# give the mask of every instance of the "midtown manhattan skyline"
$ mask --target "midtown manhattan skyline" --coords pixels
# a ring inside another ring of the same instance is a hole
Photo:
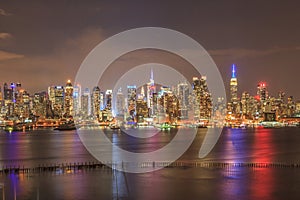
[[[28,2],[5,2],[0,5],[0,51],[1,83],[8,82],[20,82],[31,93],[44,90],[50,85],[63,85],[67,79],[74,80],[77,70],[88,53],[98,44],[105,39],[120,32],[133,28],[149,26],[163,27],[179,31],[191,37],[201,44],[210,54],[219,68],[227,91],[229,90],[230,68],[233,63],[238,67],[237,75],[239,79],[239,96],[244,90],[254,94],[258,83],[265,80],[271,95],[276,96],[279,90],[285,91],[288,96],[292,95],[299,100],[298,85],[300,42],[299,35],[300,29],[297,25],[300,15],[297,11],[298,3],[282,3],[278,1],[270,3],[256,1],[249,3],[242,3],[238,1],[214,2],[190,2],[180,3],[172,1],[167,2],[151,1],[142,2],[134,1],[126,2],[118,1],[114,2],[104,1],[98,2],[94,1],[84,2],[76,1],[71,4],[66,1],[47,3]],[[172,54],[153,50],[146,50],[129,53],[113,63],[107,77],[112,76],[117,67],[130,68],[143,63],[156,62],[183,69],[188,63]],[[106,89],[105,80],[99,83]]]

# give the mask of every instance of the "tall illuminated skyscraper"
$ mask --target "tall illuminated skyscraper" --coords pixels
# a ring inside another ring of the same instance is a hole
[[[100,113],[100,88],[97,86],[93,88],[92,95],[92,111],[93,117],[99,121]]]
[[[53,116],[50,110],[47,116],[47,93],[45,92],[41,92],[39,93],[35,93],[33,97],[32,103],[33,105],[33,110],[32,108],[33,113],[35,116],[39,116],[43,118],[44,117],[53,117]]]
[[[81,106],[81,86],[79,85],[75,85],[73,88],[73,105],[74,115],[77,116],[80,114]]]
[[[125,98],[123,93],[122,92],[121,88],[118,89],[120,90],[118,90],[116,98],[117,98],[116,101],[116,110],[115,114],[118,116],[123,116],[124,114],[125,102]]]
[[[186,82],[182,82],[177,85],[177,95],[179,103],[179,109],[180,117],[181,119],[185,119],[188,118],[188,110],[189,92],[189,88],[187,83]]]
[[[100,110],[104,110],[105,108],[105,96],[104,92],[101,92],[100,90]]]
[[[260,82],[257,87],[257,94],[260,100],[261,102],[262,100],[262,102],[266,100],[268,96],[267,88],[267,84],[264,82]]]
[[[17,95],[16,88],[16,84],[15,83],[11,83],[10,88],[11,86],[12,94],[12,102],[15,103],[16,103],[16,93]]]
[[[132,119],[133,121],[136,113],[136,87],[135,85],[133,86],[127,86],[127,92],[128,96],[127,100],[128,104],[128,112]]]
[[[12,101],[12,97],[13,93],[12,95],[12,89],[8,87],[8,84],[6,83],[4,83],[4,87],[2,88],[4,88],[3,93],[4,91],[3,97],[4,95],[4,101],[5,99],[8,103],[8,101]]]
[[[197,77],[193,77],[193,86],[194,106],[194,118],[196,122],[199,122],[203,120],[208,120],[211,118],[212,106],[212,100],[211,95],[208,89],[206,78],[206,76],[202,76],[200,79]]]
[[[81,113],[83,118],[88,118],[90,116],[91,112],[91,105],[90,92],[89,88],[85,88],[81,97]]]
[[[231,113],[235,115],[238,114],[240,109],[239,105],[237,92],[238,88],[238,83],[236,73],[236,68],[234,63],[232,66],[232,73],[230,81],[230,101],[228,105],[228,111],[233,112]]]
[[[54,99],[54,103],[53,108],[55,117],[61,118],[63,114],[64,108],[64,98],[65,94],[64,91],[64,87],[62,86],[55,86],[54,88],[54,92],[55,96]]]
[[[73,116],[73,87],[70,80],[68,80],[66,84],[65,90],[64,105],[64,114],[66,117],[69,116]]]
[[[113,93],[111,89],[107,90],[106,89],[105,96],[105,109],[109,110],[111,113],[112,107]]]
[[[141,91],[139,95],[138,93],[138,99],[146,100],[145,99],[145,93],[144,86],[141,86]]]
[[[48,98],[50,102],[51,106],[51,109],[55,108],[54,107],[55,99],[55,86],[49,86],[48,89]]]
[[[50,102],[49,102],[51,106],[50,107],[52,108],[50,108],[52,115],[51,113],[51,117],[55,117],[58,118],[62,117],[63,113],[64,103],[64,95],[65,95],[63,86],[49,86],[48,89],[48,97]]]
[[[236,69],[234,63],[232,66],[232,74],[230,82],[230,98],[232,103],[237,103],[238,99],[237,94],[238,87],[238,83],[236,75]]]
[[[151,68],[150,77],[150,81],[151,82],[147,83],[147,105],[150,110],[150,116],[155,114],[154,112],[155,110],[153,106],[154,106],[153,101],[153,95],[156,91],[153,75],[153,71]]]

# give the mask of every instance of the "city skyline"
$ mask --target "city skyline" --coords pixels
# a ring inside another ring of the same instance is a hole
[[[300,1],[290,0],[253,0],[249,1],[233,0],[214,1],[210,0],[89,0],[19,1],[9,0],[0,2],[0,192],[0,199],[200,199],[300,199],[299,185],[300,175],[300,85]]]
[[[81,119],[96,119],[100,122],[105,121],[111,121],[115,118],[125,118],[123,120],[143,123],[150,118],[154,119],[162,113],[166,113],[169,117],[170,122],[177,123],[177,120],[191,120],[201,123],[205,120],[209,120],[220,119],[222,124],[222,116],[225,116],[226,121],[225,125],[233,126],[243,123],[250,124],[262,121],[275,121],[298,117],[300,113],[300,100],[287,95],[282,90],[276,95],[269,94],[267,82],[258,82],[256,94],[251,94],[247,91],[243,91],[241,96],[238,95],[239,82],[238,79],[238,70],[235,64],[232,64],[231,71],[229,98],[220,97],[213,99],[209,90],[206,76],[193,77],[192,83],[186,80],[180,81],[175,85],[164,85],[156,84],[152,67],[150,71],[149,82],[138,87],[132,83],[127,84],[125,90],[121,88],[116,88],[102,91],[98,85],[91,88],[83,88],[79,85],[69,80],[63,85],[54,85],[48,86],[48,91],[37,92],[31,95],[23,88],[21,83],[4,83],[3,90],[0,90],[0,100],[1,116],[5,118],[31,119],[46,118],[62,119],[71,117],[75,117]]]
[[[236,1],[229,1],[216,3],[210,2],[197,2],[190,3],[146,1],[142,3],[137,1],[125,2],[75,2],[71,5],[64,1],[52,3],[34,3],[29,1],[25,3],[7,2],[1,4],[0,21],[1,25],[0,36],[0,62],[1,72],[0,79],[2,83],[11,81],[22,82],[29,92],[41,91],[49,85],[62,85],[66,79],[74,80],[75,74],[84,58],[98,43],[111,36],[125,30],[138,27],[151,26],[164,27],[177,30],[192,37],[206,48],[216,63],[224,80],[225,86],[228,92],[230,76],[228,68],[234,62],[239,69],[239,97],[241,92],[250,89],[249,93],[255,93],[257,82],[266,81],[270,86],[270,93],[274,95],[281,90],[285,91],[289,95],[293,95],[296,99],[300,99],[297,85],[300,64],[299,57],[300,42],[298,37],[300,30],[296,25],[300,18],[297,8],[299,3],[266,2],[254,1],[247,3]],[[123,68],[128,69],[142,63],[156,61],[183,70],[188,64],[175,56],[169,54],[158,52],[148,50],[141,52],[134,52],[124,56],[112,64],[112,70],[108,71],[107,77],[111,77],[115,69]],[[99,83],[106,89],[106,79]],[[194,76],[192,71],[190,77]]]
[[[234,83],[235,87],[235,92],[233,93],[236,93],[234,98],[237,99],[241,97],[244,92],[255,91],[252,93],[250,92],[250,94],[255,96],[257,93],[257,87],[262,84],[270,91],[276,91],[275,93],[269,92],[267,94],[271,97],[275,97],[279,95],[279,93],[280,93],[284,92],[286,97],[288,97],[292,96],[296,101],[300,101],[300,98],[297,98],[297,95],[288,93],[286,91],[274,88],[269,83],[264,80],[260,80],[257,82],[249,85],[253,85],[253,87],[249,87],[244,90],[240,90],[240,84],[242,81],[237,82],[237,77],[240,81],[241,78],[239,76],[240,70],[236,69],[239,67],[237,65],[233,63],[228,69],[232,69],[227,71],[229,71],[230,75],[231,73],[229,81],[224,83],[226,90],[226,94],[227,98],[226,98],[228,102],[232,101],[232,97],[231,91],[232,91],[231,87],[232,81],[233,80],[237,83]],[[51,84],[47,86],[43,89],[35,91],[31,91],[27,88],[25,83],[21,81],[16,81],[12,80],[7,82],[0,82],[0,88],[3,94],[3,87],[6,83],[7,85],[16,84],[20,84],[25,87],[22,87],[23,91],[24,90],[31,95],[38,93],[46,92],[50,88],[48,87],[60,86],[65,87],[66,84],[70,83],[74,84],[73,80],[68,78],[66,79],[59,81],[61,82]],[[99,87],[100,91],[104,91],[111,90],[115,88],[115,86],[107,88],[103,87],[99,84],[94,87]],[[186,80],[182,79],[178,80],[178,85],[179,83],[187,81],[191,86],[193,78],[197,76],[192,76],[194,77],[190,80]],[[151,71],[150,77],[150,81],[154,81],[153,76],[153,72]],[[160,85],[163,86],[170,87],[174,87],[174,85]],[[125,91],[126,88],[117,88],[117,90],[121,89],[121,91]],[[149,80],[145,80],[145,82],[143,86],[147,86],[147,81]],[[94,88],[89,88],[87,89],[91,90]],[[200,76],[204,76],[206,75],[202,75]],[[138,90],[141,88],[137,88]],[[76,86],[76,82],[75,85],[73,86]],[[134,86],[136,85],[131,85]]]

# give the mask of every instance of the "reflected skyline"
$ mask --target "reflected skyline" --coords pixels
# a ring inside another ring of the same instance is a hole
[[[71,171],[36,172],[24,173],[0,174],[0,183],[5,183],[5,194],[7,199],[12,199],[16,190],[17,199],[23,199],[27,197],[31,199],[51,199],[56,198],[79,199],[98,196],[103,198],[148,199],[165,199],[170,197],[174,199],[193,198],[230,199],[234,198],[245,199],[287,198],[291,199],[299,197],[296,186],[300,183],[299,168],[262,166],[253,167],[241,166],[209,166],[208,163],[238,163],[250,164],[269,163],[297,163],[299,152],[298,144],[300,140],[297,128],[287,128],[283,129],[224,129],[220,139],[211,153],[203,159],[198,159],[198,152],[206,131],[199,131],[194,142],[188,150],[177,162],[191,162],[207,163],[203,166],[172,166],[148,173],[136,174],[122,172],[108,168],[83,169]],[[93,159],[84,149],[81,143],[77,143],[78,135],[73,131],[63,133],[52,131],[34,133],[37,131],[22,133],[14,132],[10,135],[1,131],[1,152],[6,148],[2,144],[11,141],[9,144],[15,149],[22,149],[21,155],[25,158],[20,160],[19,151],[11,151],[10,160],[4,159],[0,160],[0,166],[18,165],[20,161],[27,166],[37,166],[42,163],[52,163],[89,161]],[[143,151],[159,147],[168,143],[172,132],[162,132],[158,134],[157,139],[150,138],[142,141],[134,139],[135,146],[127,142],[128,137],[115,131],[107,131],[107,136],[116,144],[125,149]],[[31,143],[31,148],[24,144]],[[289,149],[285,147],[289,142]],[[28,151],[31,154],[23,154]]]

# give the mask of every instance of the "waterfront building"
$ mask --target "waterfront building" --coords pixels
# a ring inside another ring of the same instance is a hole
[[[244,92],[242,93],[241,102],[241,107],[242,115],[246,117],[249,117],[250,113],[249,114],[250,109],[249,111],[250,104],[249,106],[250,102],[250,94],[248,92]]]
[[[203,76],[199,79],[198,77],[193,77],[193,84],[194,110],[194,119],[196,123],[198,123],[202,121],[207,121],[211,118],[212,110],[212,102],[211,95],[209,91],[207,85],[206,78],[207,77]]]
[[[100,94],[100,88],[97,86],[96,85],[93,89],[92,94],[92,113],[93,117],[99,121],[100,121]]]
[[[292,117],[294,114],[296,110],[296,105],[294,101],[293,96],[289,96],[291,97],[288,97],[287,104],[287,117]]]
[[[73,88],[72,84],[70,80],[68,80],[66,84],[64,94],[65,92],[64,101],[64,116],[67,117],[72,116],[74,115],[73,110],[73,104],[74,106],[73,97]]]
[[[176,123],[179,117],[179,104],[178,99],[174,93],[172,91],[170,87],[162,86],[157,99],[158,103],[158,108],[157,119],[159,123],[169,122],[170,123]]]
[[[7,83],[4,83],[3,90],[4,103],[3,104],[2,111],[3,115],[7,116],[11,116],[13,113],[13,93],[11,88],[9,88]]]
[[[179,118],[179,105],[178,98],[172,93],[167,93],[165,97],[166,107],[166,112],[168,119],[169,122],[172,123],[177,123],[177,119]]]
[[[145,118],[147,118],[149,113],[148,106],[147,107],[147,102],[142,98],[138,98],[136,102],[136,121],[139,123],[143,123]]]
[[[54,117],[57,118],[62,118],[64,110],[64,95],[65,97],[64,87],[62,86],[55,86],[54,89],[54,100],[53,105]]]
[[[81,108],[81,86],[79,85],[75,85],[73,88],[73,108],[74,116],[79,116]]]
[[[122,92],[121,88],[119,88],[116,96],[116,116],[124,116],[125,112],[124,114],[125,110],[125,97],[123,93]]]
[[[102,122],[108,122],[113,120],[112,108],[113,96],[112,90],[109,89],[108,91],[107,89],[104,96],[104,93],[100,92],[99,97],[100,98],[99,103],[100,110],[99,121]]]
[[[145,101],[146,101],[145,90],[144,91],[144,86],[141,86],[141,90],[140,94],[137,95],[137,99],[141,99]]]
[[[179,118],[182,119],[186,119],[188,118],[188,114],[189,98],[189,86],[187,82],[182,82],[177,85],[177,95],[179,106]]]
[[[218,97],[215,105],[213,109],[214,114],[213,117],[215,118],[213,118],[218,124],[216,125],[220,126],[223,125],[223,121],[225,116],[226,116],[226,105],[225,98],[223,97]]]
[[[238,90],[238,82],[236,74],[236,68],[234,63],[232,66],[232,67],[230,83],[230,100],[231,104],[230,104],[232,108],[230,108],[231,111],[233,115],[235,115],[239,114],[240,109],[239,107]]]
[[[267,85],[265,82],[260,82],[257,87],[257,94],[258,96],[260,101],[262,102],[266,101],[268,96]]]
[[[155,111],[155,106],[157,105],[154,105],[153,98],[154,93],[156,93],[156,89],[154,81],[153,72],[152,68],[150,74],[150,80],[147,84],[147,105],[149,109],[149,113],[151,117],[152,116],[156,114]]]
[[[13,89],[9,88],[7,83],[4,83],[4,88],[3,86],[4,90],[3,89],[4,95],[3,93],[4,97],[4,100],[8,102],[8,101],[11,102],[12,102],[13,95],[12,90]]]
[[[30,96],[28,92],[24,90],[20,90],[19,92],[18,90],[18,95],[20,99],[19,101],[18,99],[17,110],[17,116],[23,121],[29,118],[31,113],[30,104],[31,100]]]
[[[14,100],[13,102],[17,105],[19,105],[21,103],[22,99],[22,94],[24,90],[22,88],[21,83],[11,83],[11,86],[13,90],[14,96]]]
[[[33,97],[33,115],[37,117],[43,118],[50,117],[52,118],[54,116],[47,116],[47,93],[45,92],[41,92],[39,93],[35,93]],[[50,115],[52,115],[51,113]]]
[[[48,89],[48,96],[49,100],[51,103],[51,108],[53,109],[54,108],[55,98],[55,86],[49,86]]]
[[[136,86],[134,85],[132,86],[127,86],[127,93],[128,113],[132,121],[134,121],[136,113]]]
[[[105,96],[104,92],[100,91],[100,110],[104,110],[105,108]]]
[[[113,95],[112,90],[108,89],[110,90],[106,90],[105,95],[105,109],[110,110],[111,113],[112,107],[112,103]]]
[[[90,92],[89,88],[85,88],[81,96],[81,117],[84,119],[88,119],[91,114],[91,101]]]

